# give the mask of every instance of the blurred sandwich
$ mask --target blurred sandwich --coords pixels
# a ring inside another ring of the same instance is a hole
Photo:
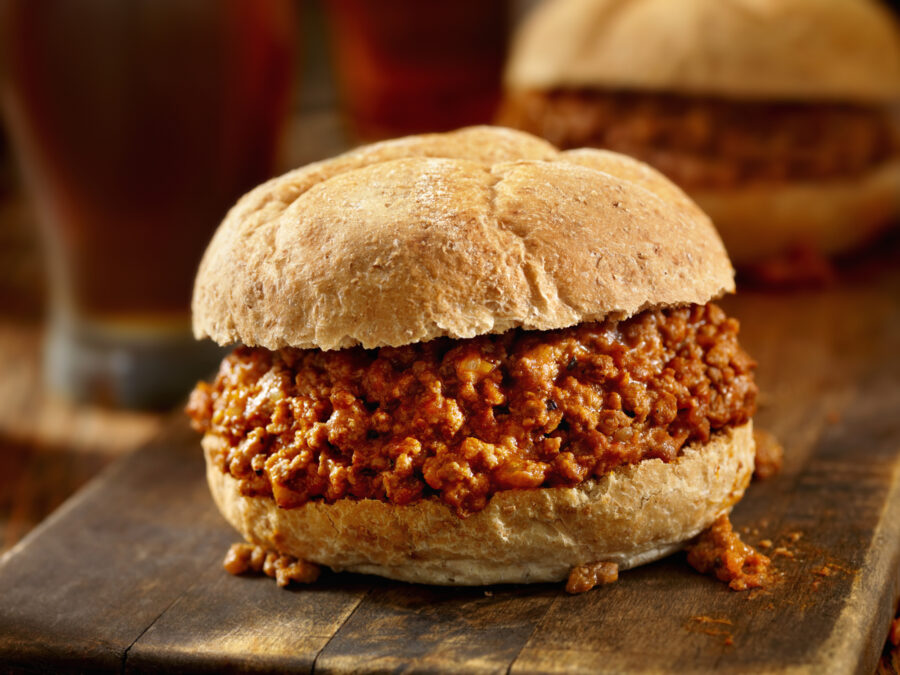
[[[891,12],[873,0],[551,0],[539,6],[517,34],[506,74],[506,97],[500,120],[503,124],[535,133],[563,148],[602,146],[649,162],[686,190],[714,220],[735,265],[747,267],[802,249],[827,257],[863,246],[900,213],[900,146],[896,111],[900,96],[900,36]]]

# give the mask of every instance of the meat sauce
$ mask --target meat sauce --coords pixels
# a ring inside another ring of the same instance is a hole
[[[292,583],[313,583],[318,579],[321,569],[318,565],[257,546],[251,544],[242,543],[231,546],[223,563],[224,569],[230,573],[236,575],[251,573],[263,573],[270,577],[275,578],[278,586],[285,587]]]
[[[613,583],[618,580],[618,564],[610,562],[598,562],[590,564],[578,566],[571,570],[566,583],[566,591],[571,594],[578,594],[586,592],[596,587]]]
[[[701,534],[695,543],[689,548],[687,558],[689,564],[700,573],[710,574],[728,585],[731,590],[742,591],[757,588],[769,588],[777,579],[777,575],[771,568],[771,560],[743,542],[733,528],[728,515],[722,515]]]
[[[751,183],[776,183],[788,180],[826,180],[859,175],[900,152],[896,130],[887,109],[833,103],[828,105],[779,102],[736,102],[720,99],[657,93],[577,91],[527,92],[507,101],[500,118],[504,124],[540,135],[562,148],[601,147],[628,154],[651,164],[686,189],[725,188]]]
[[[462,517],[484,509],[492,495],[503,490],[576,485],[620,466],[655,457],[670,463],[689,442],[706,442],[717,431],[746,423],[755,411],[757,389],[753,379],[754,362],[738,344],[738,322],[713,304],[674,309],[646,311],[627,320],[589,323],[554,331],[516,331],[461,340],[441,339],[396,348],[321,350],[238,348],[224,360],[213,384],[199,383],[187,407],[197,429],[224,438],[227,446],[212,458],[220,469],[238,479],[244,495],[271,495],[282,508],[299,507],[308,501],[373,498],[404,506],[435,495]]]

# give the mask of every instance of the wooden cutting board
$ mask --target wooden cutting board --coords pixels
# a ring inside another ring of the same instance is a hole
[[[221,569],[223,554],[237,538],[215,510],[205,486],[198,440],[178,416],[163,437],[108,469],[0,560],[0,661],[13,669],[232,671],[313,670],[325,673],[392,671],[490,673],[711,671],[873,672],[900,590],[900,271],[894,262],[833,290],[784,294],[745,293],[724,303],[742,322],[742,341],[759,362],[758,378],[763,392],[756,424],[775,434],[787,448],[783,473],[768,481],[753,484],[732,518],[751,544],[765,539],[785,582],[768,592],[735,593],[690,569],[681,555],[623,574],[618,583],[577,596],[567,596],[559,585],[448,589],[403,584],[362,576],[326,573],[316,585],[285,591],[268,578],[234,578]]]

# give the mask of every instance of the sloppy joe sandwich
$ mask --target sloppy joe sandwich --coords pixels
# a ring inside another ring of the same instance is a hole
[[[603,147],[628,154],[653,165],[686,190],[715,222],[736,265],[752,265],[800,248],[828,256],[850,250],[868,241],[900,213],[900,145],[896,110],[900,100],[900,34],[891,13],[876,0],[678,0],[547,0],[528,18],[514,41],[505,79],[506,93],[500,123],[541,135],[562,148]]]
[[[238,346],[223,362],[214,382],[198,384],[187,406],[204,445],[212,497],[227,520],[252,544],[310,563],[415,582],[462,585],[563,580],[576,568],[595,577],[656,559],[681,547],[739,501],[753,473],[754,363],[738,343],[738,323],[711,301],[733,289],[733,270],[712,222],[683,192],[647,165],[614,153],[592,149],[563,152],[531,135],[502,128],[480,127],[378,143],[291,172],[250,191],[226,216],[202,260],[192,297],[195,335]]]

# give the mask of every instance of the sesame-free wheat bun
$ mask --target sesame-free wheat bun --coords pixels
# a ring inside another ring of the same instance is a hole
[[[563,152],[529,134],[499,128],[480,127],[378,143],[291,172],[257,187],[239,201],[221,224],[200,265],[193,298],[194,333],[222,344],[241,343],[211,384],[199,384],[188,409],[203,437],[209,484],[221,513],[248,541],[316,564],[421,583],[476,584],[561,580],[577,566],[607,561],[625,568],[658,558],[682,546],[739,501],[754,469],[752,362],[737,343],[737,322],[710,302],[733,288],[733,270],[711,220],[679,189],[649,166],[615,153],[591,149]]]
[[[879,1],[787,0],[548,0],[537,8],[516,34],[507,69],[501,123],[541,135],[560,147],[605,147],[648,161],[687,191],[713,219],[735,264],[743,266],[767,260],[800,246],[828,255],[849,251],[869,240],[900,214],[900,133],[896,114],[900,98],[900,31],[890,12]]]
[[[520,328],[547,330],[617,314],[629,316],[649,307],[705,302],[733,289],[733,271],[721,242],[708,218],[680,190],[647,166],[613,153],[588,150],[566,153],[527,134],[495,128],[471,128],[452,134],[416,136],[377,144],[293,171],[258,187],[239,201],[218,229],[200,265],[192,300],[195,337],[210,337],[222,345],[234,342],[271,349],[399,346],[443,336],[462,338]]]

